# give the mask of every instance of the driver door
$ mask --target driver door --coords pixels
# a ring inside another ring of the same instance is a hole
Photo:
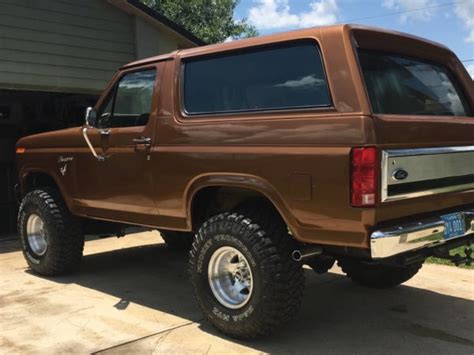
[[[118,79],[97,111],[98,123],[98,131],[94,132],[96,144],[100,147],[101,154],[106,158],[102,161],[95,161],[91,169],[81,173],[88,176],[89,184],[93,184],[94,192],[87,204],[92,216],[106,219],[139,224],[152,224],[153,217],[157,214],[157,209],[153,198],[153,180],[151,174],[151,150],[153,142],[158,90],[158,76],[160,65],[141,69],[125,72]]]

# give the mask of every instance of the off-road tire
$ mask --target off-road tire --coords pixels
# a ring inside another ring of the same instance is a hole
[[[195,237],[194,233],[188,232],[164,231],[160,231],[160,235],[167,245],[169,247],[174,250],[185,250],[187,251],[191,249],[192,244]]]
[[[267,335],[296,316],[301,305],[304,286],[304,277],[302,265],[291,260],[291,253],[295,248],[295,242],[289,234],[286,225],[276,213],[271,210],[257,207],[247,208],[233,212],[222,213],[211,218],[204,223],[197,234],[190,253],[189,272],[195,298],[201,310],[209,322],[220,331],[229,336],[240,339],[251,339]],[[231,246],[243,254],[250,264],[253,275],[253,292],[248,302],[240,309],[231,309],[224,306],[216,299],[209,284],[208,275],[208,266],[212,253],[223,246]]]
[[[354,281],[365,287],[382,289],[395,287],[411,279],[421,269],[423,262],[414,263],[407,266],[398,266],[384,265],[377,263],[348,258],[338,260],[338,264],[346,275]]]
[[[24,198],[19,208],[18,223],[18,229],[21,241],[23,253],[30,268],[35,272],[41,275],[48,276],[62,275],[76,271],[80,267],[84,244],[84,236],[81,230],[81,225],[77,218],[72,215],[67,207],[60,194],[57,190],[44,188],[35,190],[28,193]],[[26,230],[26,226],[28,219],[31,214],[36,214],[41,217],[44,222],[47,233],[47,241],[48,245],[45,254],[41,256],[34,253],[29,244]]]

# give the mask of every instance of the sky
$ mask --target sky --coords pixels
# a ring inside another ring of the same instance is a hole
[[[380,27],[403,32],[429,39],[444,44],[454,51],[463,62],[470,74],[474,79],[474,0],[460,0],[456,1],[442,0],[297,0],[241,0],[234,13],[235,19],[242,19],[246,18],[249,23],[255,26],[262,35],[302,28],[340,23],[354,23]]]

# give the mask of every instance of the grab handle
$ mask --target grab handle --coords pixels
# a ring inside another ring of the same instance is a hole
[[[87,133],[89,127],[85,126],[82,130],[82,134],[87,144],[93,155],[98,161],[102,162],[106,160],[108,158],[105,156],[97,154],[96,150],[95,149],[91,143]]]

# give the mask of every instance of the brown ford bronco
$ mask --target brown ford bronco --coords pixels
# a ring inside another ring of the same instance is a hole
[[[76,270],[81,262],[85,234],[100,226],[115,234],[117,224],[158,229],[170,247],[190,248],[189,274],[197,303],[208,320],[221,331],[234,337],[249,338],[264,335],[294,317],[301,303],[304,283],[303,263],[323,274],[337,261],[347,276],[364,286],[382,288],[395,286],[413,277],[429,255],[450,258],[456,263],[469,263],[474,227],[474,87],[469,75],[455,55],[444,46],[407,35],[359,26],[344,25],[304,30],[179,51],[131,63],[120,69],[94,107],[88,109],[84,126],[22,138],[17,145],[21,205],[17,224],[28,266],[41,275],[56,275]],[[450,249],[465,245],[466,256],[449,256]]]

